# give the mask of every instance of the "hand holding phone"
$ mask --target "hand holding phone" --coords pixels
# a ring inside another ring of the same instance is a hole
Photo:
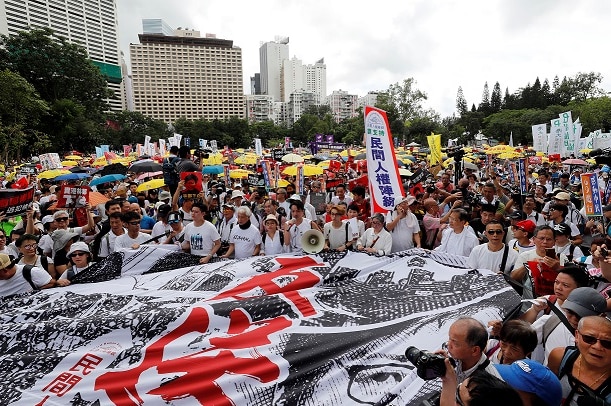
[[[557,258],[557,254],[556,253],[555,248],[547,248],[546,251],[546,257],[552,258],[555,259]]]

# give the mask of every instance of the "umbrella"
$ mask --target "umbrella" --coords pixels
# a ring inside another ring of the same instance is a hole
[[[69,169],[69,171],[73,173],[87,173],[93,170],[92,168],[86,168],[78,166],[75,166]]]
[[[90,177],[92,176],[86,173],[67,173],[69,174],[64,174],[57,177],[53,179],[56,181],[73,180],[79,180]]]
[[[121,174],[111,174],[103,176],[93,179],[89,184],[89,186],[94,186],[105,183],[113,182],[125,179],[126,176]]]
[[[355,160],[359,160],[366,159],[366,153],[360,153],[355,156]]]
[[[164,179],[154,179],[149,181],[141,183],[137,188],[137,192],[145,191],[153,189],[157,189],[165,185]]]
[[[115,174],[125,175],[127,172],[127,168],[126,166],[119,163],[116,163],[105,166],[99,173],[102,176],[106,175]]]
[[[278,187],[285,187],[289,185],[290,183],[290,182],[284,179],[278,179],[277,186]]]
[[[202,159],[203,166],[204,165],[221,165],[224,159],[223,155],[221,153],[217,152],[218,153],[213,153],[209,154],[209,157],[207,158]]]
[[[354,157],[355,156],[358,154],[358,151],[354,149],[349,149],[351,150],[344,150],[340,152],[340,156],[345,157],[347,157],[349,153],[349,155]]]
[[[563,163],[561,164],[568,165],[587,166],[588,164],[587,162],[581,159],[567,159],[561,162]]]
[[[324,173],[324,171],[322,167],[311,165],[304,165],[303,168],[303,172],[304,176],[311,176],[320,175]],[[283,174],[291,176],[296,176],[297,174],[297,166],[289,166],[282,171]]]
[[[204,174],[208,174],[217,175],[223,173],[224,169],[222,165],[210,165],[212,166],[207,166],[203,167],[202,172]]]
[[[163,169],[161,165],[151,160],[141,160],[143,161],[138,161],[132,164],[128,169],[131,172],[137,173],[162,171]]]
[[[137,180],[142,180],[146,178],[151,177],[158,176],[163,174],[163,171],[158,171],[156,172],[149,172],[143,173],[137,177]]]
[[[283,162],[294,163],[300,163],[304,161],[303,157],[297,154],[291,153],[288,154],[283,156],[282,159]]]
[[[63,161],[61,162],[62,166],[67,167],[71,167],[79,165],[77,164],[79,163],[75,161],[71,161],[67,160],[69,161]]]
[[[408,177],[413,175],[414,174],[410,171],[404,168],[399,168],[399,175],[402,176],[408,176]]]
[[[65,169],[53,169],[41,172],[38,176],[39,179],[53,179],[57,177],[58,176],[70,173],[70,171]]]
[[[258,157],[254,155],[243,155],[241,156],[240,156],[234,160],[235,164],[242,165],[255,165],[257,162]]]
[[[78,161],[84,158],[80,157],[82,156],[74,155],[69,155],[63,158],[66,160],[69,160],[74,161],[74,160]]]
[[[467,161],[463,161],[463,165],[464,169],[478,170],[476,169],[478,169],[477,165],[476,165],[472,163]]]
[[[235,179],[240,179],[248,177],[249,174],[253,174],[253,172],[246,170],[240,169],[230,170],[230,178]]]

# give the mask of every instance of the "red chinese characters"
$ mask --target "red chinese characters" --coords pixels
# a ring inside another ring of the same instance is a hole
[[[72,388],[82,380],[82,375],[87,375],[100,364],[103,358],[93,354],[87,353],[74,365],[66,372],[61,373],[47,385],[43,388],[43,392],[47,391],[56,396],[61,397],[71,390]],[[38,405],[42,405],[50,396],[46,396]]]
[[[233,310],[230,314],[230,321],[226,336],[211,338],[209,348],[174,358],[168,358],[169,348],[187,335],[191,336],[195,333],[205,334],[209,329],[210,317],[204,308],[194,308],[183,323],[175,329],[149,345],[145,350],[142,362],[136,367],[122,371],[106,372],[95,381],[95,390],[105,390],[109,398],[115,405],[139,405],[144,403],[142,396],[138,393],[137,386],[143,373],[152,369],[165,376],[177,377],[147,392],[146,394],[160,396],[165,402],[192,397],[202,404],[228,406],[236,404],[222,389],[218,382],[223,375],[245,375],[264,383],[269,383],[281,378],[280,367],[266,356],[262,355],[260,347],[271,344],[270,336],[288,328],[293,323],[288,317],[282,316],[267,320],[253,323],[242,309]],[[237,351],[245,349],[249,351]]]

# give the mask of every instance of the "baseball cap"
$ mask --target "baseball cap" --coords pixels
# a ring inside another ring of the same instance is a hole
[[[519,391],[535,394],[545,403],[550,406],[556,406],[560,404],[562,399],[562,389],[560,381],[549,368],[535,361],[528,359],[524,359],[516,361],[509,365],[503,365],[499,364],[495,365],[502,379],[513,388]]]
[[[157,214],[160,216],[165,216],[171,211],[172,207],[168,204],[163,204],[157,208]]]
[[[164,190],[160,192],[158,198],[159,196],[159,200],[163,200],[170,199],[172,197],[170,193],[170,192]]]
[[[536,228],[536,224],[531,220],[523,220],[516,223],[516,227],[517,227],[529,233],[533,233]]]
[[[235,211],[235,206],[232,204],[226,203],[221,206],[224,208],[228,208],[234,211]]]
[[[512,219],[523,219],[526,217],[522,211],[518,210],[517,210],[513,212],[508,216]]]
[[[54,219],[53,215],[47,215],[43,217],[41,221],[43,225],[50,223],[51,223],[55,220]]]
[[[606,301],[600,293],[594,289],[589,287],[582,287],[572,290],[562,305],[563,309],[571,310],[579,316],[584,317],[598,315],[606,312]]]
[[[570,200],[570,195],[566,192],[560,192],[556,194],[554,198],[556,200],[563,200],[567,201]]]
[[[168,223],[177,223],[181,221],[181,217],[179,212],[177,211],[173,211],[168,214]]]
[[[0,269],[4,269],[8,267],[11,263],[12,262],[10,257],[6,254],[2,253],[1,255],[0,253]]]
[[[563,235],[570,236],[571,234],[571,229],[569,225],[565,223],[559,223],[554,226],[554,233],[557,235]]]

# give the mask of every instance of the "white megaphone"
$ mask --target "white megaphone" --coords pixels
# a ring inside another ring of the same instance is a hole
[[[311,254],[319,253],[324,247],[324,237],[323,233],[317,230],[311,229],[304,233],[301,239],[301,244],[304,252]]]

